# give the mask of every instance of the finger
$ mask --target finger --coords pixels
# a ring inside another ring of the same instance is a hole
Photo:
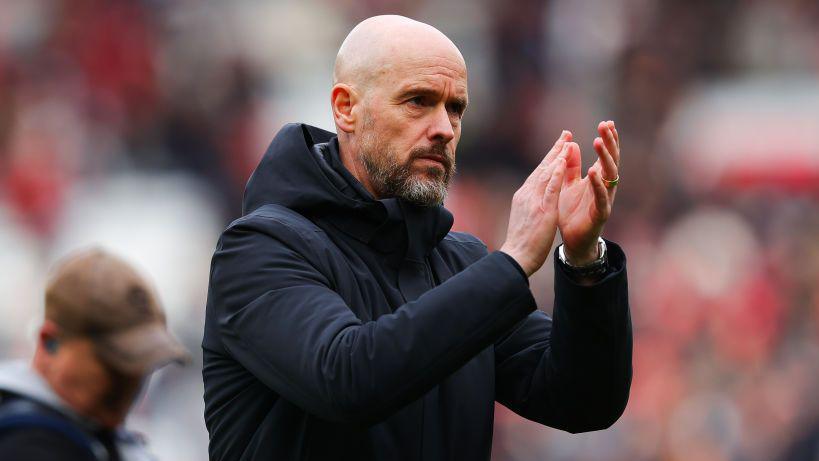
[[[557,154],[557,159],[563,159],[564,161],[568,158],[570,146],[575,143],[569,142],[565,142],[561,144],[561,150]],[[551,169],[553,169],[554,165],[556,159],[552,159],[550,162],[545,164],[541,171],[542,172],[548,171],[548,175],[551,175]],[[548,181],[548,176],[543,180]]]
[[[566,171],[566,161],[562,158],[558,158],[555,162],[554,168],[552,172],[544,193],[542,197],[541,208],[544,211],[553,210],[557,207]]]
[[[613,134],[616,143],[618,148],[618,156],[617,160],[619,165],[619,156],[620,142],[619,135],[616,128],[614,121],[609,120],[607,123],[609,127]]]
[[[544,158],[540,165],[545,163],[547,164],[554,160],[558,156],[562,150],[565,143],[571,141],[573,134],[568,130],[563,130],[561,134],[558,139],[550,150]]]
[[[603,184],[608,192],[609,198],[610,207],[613,202],[617,186],[608,187],[606,184],[606,179],[601,165],[599,159],[589,170],[588,175],[594,170],[598,177],[600,177]]]
[[[558,154],[557,158],[548,164],[542,169],[535,186],[535,193],[538,198],[543,195],[553,173],[558,164],[558,161],[563,161],[564,169],[569,149],[568,143],[564,143],[562,149]]]
[[[538,172],[536,184],[535,182],[534,189],[535,197],[540,197],[544,194],[549,182],[553,172],[558,162],[553,162],[549,164],[543,169],[537,170],[535,171]]]
[[[573,142],[568,142],[567,144],[565,156],[566,160],[566,174],[565,179],[567,183],[571,183],[581,178],[582,160],[580,149],[578,144]]]
[[[607,150],[611,155],[615,163],[615,164],[619,164],[619,148],[613,134],[611,127],[608,122],[601,122],[598,127],[598,132]]]
[[[563,130],[553,146],[538,165],[526,179],[525,183],[534,181],[538,178],[540,173],[558,156],[564,147],[565,143],[572,139],[572,133],[567,130]]]
[[[604,221],[608,218],[609,212],[609,191],[604,184],[599,171],[590,168],[588,172],[588,176],[590,180],[594,195],[595,206],[598,213],[593,213],[599,221]]]
[[[616,164],[605,145],[602,139],[598,137],[594,141],[593,145],[598,157],[604,178],[608,180],[613,180],[618,177],[618,169]]]

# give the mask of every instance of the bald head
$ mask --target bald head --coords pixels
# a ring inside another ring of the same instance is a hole
[[[341,161],[375,198],[399,197],[416,204],[433,205],[442,203],[450,180],[455,170],[455,150],[461,133],[461,119],[468,102],[466,69],[463,57],[452,41],[434,27],[400,16],[376,16],[363,21],[350,32],[340,48],[335,64],[331,103],[338,136]]]
[[[334,72],[334,83],[344,83],[364,88],[395,70],[396,66],[404,62],[411,62],[422,58],[437,57],[452,60],[462,67],[465,75],[466,67],[462,55],[453,42],[441,32],[430,25],[398,15],[382,15],[366,19],[353,28],[340,47],[335,63]]]

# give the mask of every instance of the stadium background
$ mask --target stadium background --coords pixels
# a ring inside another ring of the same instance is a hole
[[[692,0],[415,1],[411,0],[323,1],[1,0],[0,13],[0,357],[29,357],[41,311],[43,282],[50,264],[71,249],[97,242],[130,258],[157,283],[175,332],[198,358],[192,367],[168,369],[157,375],[129,422],[149,436],[154,451],[167,461],[207,459],[199,357],[209,260],[220,230],[239,213],[244,182],[276,130],[285,122],[301,121],[332,129],[328,100],[334,54],[346,33],[360,18],[395,11],[436,25],[459,45],[469,65],[470,102],[458,155],[459,174],[446,205],[456,214],[456,229],[471,231],[496,249],[502,241],[510,196],[563,128],[573,129],[589,165],[596,121],[615,119],[623,142],[622,184],[606,236],[622,243],[628,254],[635,340],[635,371],[630,403],[624,417],[607,431],[573,436],[529,423],[498,406],[493,460],[819,460],[819,92],[819,1]],[[551,273],[548,265],[532,282],[543,309],[550,310]]]

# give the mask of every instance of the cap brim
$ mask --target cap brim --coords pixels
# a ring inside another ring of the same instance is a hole
[[[173,362],[186,365],[190,360],[190,356],[186,349],[173,337],[164,324],[154,323],[133,328],[101,337],[95,341],[97,345],[96,349],[100,359],[113,368],[125,374],[133,375],[150,373],[156,369]]]

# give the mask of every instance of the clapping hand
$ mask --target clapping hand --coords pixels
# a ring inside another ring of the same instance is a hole
[[[580,150],[576,143],[566,142],[570,146],[566,159],[566,175],[560,195],[558,225],[565,247],[566,258],[574,265],[583,265],[597,258],[597,239],[601,234],[604,226],[610,215],[616,191],[616,185],[619,180],[618,171],[620,156],[620,142],[614,121],[599,122],[598,129],[599,137],[595,138],[593,145],[598,157],[597,161],[589,168],[585,177],[581,177],[582,164]],[[570,132],[565,141],[572,139]]]
[[[539,165],[530,175],[514,196],[511,209],[507,238],[500,250],[512,256],[529,276],[542,266],[552,245],[557,229],[561,232],[567,258],[573,265],[583,265],[597,258],[597,241],[610,214],[616,191],[620,153],[619,137],[613,121],[598,124],[598,136],[593,144],[599,159],[589,168],[586,177],[581,177],[582,160],[579,147],[572,139],[572,132],[564,131]]]
[[[514,195],[512,202],[506,240],[500,250],[514,258],[528,276],[532,274],[541,267],[548,255],[556,234],[558,219],[558,205],[566,170],[570,133],[565,130],[553,147]]]

